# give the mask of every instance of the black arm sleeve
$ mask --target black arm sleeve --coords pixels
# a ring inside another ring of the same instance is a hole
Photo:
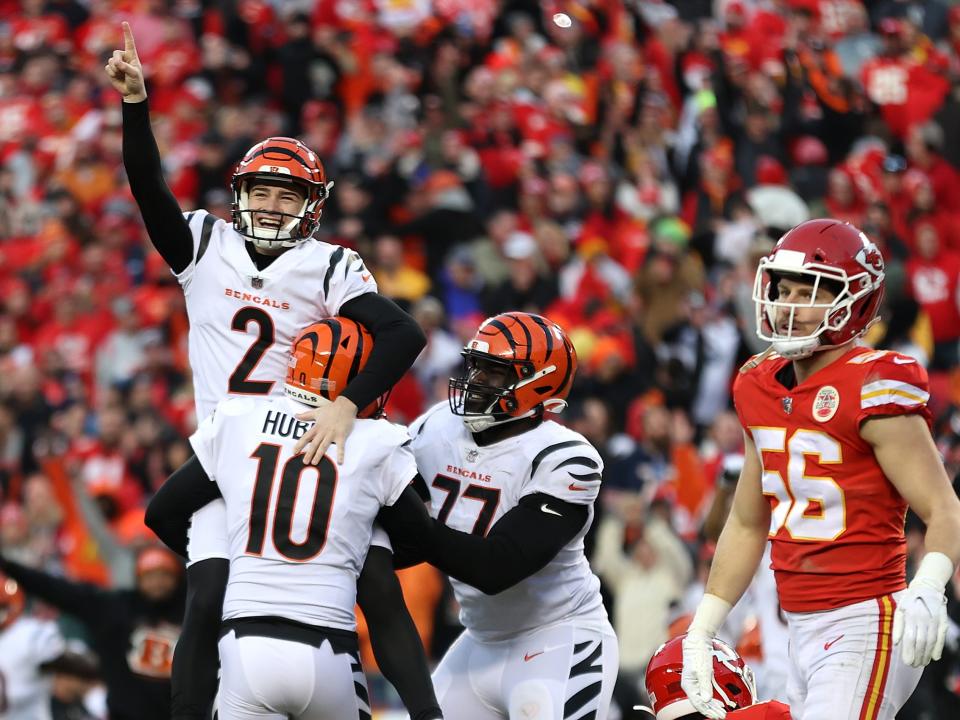
[[[196,456],[192,455],[184,464],[170,476],[150,501],[145,514],[145,523],[170,549],[184,557],[187,557],[187,531],[192,515],[211,501],[221,496],[217,484],[210,480]]]
[[[426,344],[426,336],[414,319],[391,300],[372,292],[352,299],[341,305],[340,314],[363,325],[374,337],[374,347],[365,366],[344,390],[343,394],[361,410],[392,388],[412,365]]]
[[[160,154],[150,124],[148,101],[137,103],[122,103],[122,158],[132,193],[139,207],[151,242],[174,272],[180,273],[190,264],[193,254],[193,243],[189,227],[175,198],[163,178]]]
[[[90,584],[74,582],[36,570],[4,558],[0,558],[0,570],[18,583],[27,594],[36,596],[65,612],[73,615],[85,622],[97,621],[108,605],[104,600],[107,593]]]
[[[357,600],[367,620],[373,652],[384,676],[398,692],[412,720],[432,720],[442,717],[431,680],[425,652],[417,630],[405,604],[400,584],[394,572],[392,553],[384,547],[372,546],[358,580],[357,589]]]
[[[195,563],[187,569],[187,599],[183,625],[174,653],[171,682],[171,720],[198,720],[210,717],[210,711],[217,689],[218,643],[223,601],[229,573],[229,560],[212,558]]]
[[[407,488],[395,505],[381,510],[378,519],[389,534],[396,551],[409,555],[421,554],[425,560],[447,574],[492,595],[503,591],[542,569],[585,525],[589,517],[588,506],[565,502],[549,495],[540,493],[528,495],[496,522],[485,537],[454,530],[427,515],[425,508],[412,488]]]

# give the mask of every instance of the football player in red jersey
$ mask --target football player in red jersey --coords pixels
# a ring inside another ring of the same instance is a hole
[[[790,708],[779,701],[756,702],[756,693],[753,673],[736,651],[721,641],[714,639],[712,652],[714,684],[713,697],[728,711],[727,720],[791,720]],[[645,679],[647,693],[653,706],[652,713],[657,720],[700,720],[704,716],[697,712],[681,687],[678,677],[682,674],[683,664],[682,635],[662,644],[648,664]]]
[[[913,358],[893,352],[872,350],[855,342],[874,321],[884,290],[884,260],[873,242],[853,226],[833,220],[810,220],[789,231],[759,264],[754,289],[759,334],[772,348],[744,365],[732,392],[745,437],[745,460],[730,514],[720,538],[706,591],[683,642],[682,686],[696,711],[709,718],[725,718],[726,710],[714,696],[712,637],[751,580],[769,537],[779,600],[789,623],[791,663],[786,698],[800,720],[871,720],[893,718],[915,688],[924,666],[941,655],[947,625],[944,590],[960,556],[960,503],[951,487],[930,434],[926,372]],[[908,504],[926,525],[925,554],[910,585],[906,586],[904,520]]]

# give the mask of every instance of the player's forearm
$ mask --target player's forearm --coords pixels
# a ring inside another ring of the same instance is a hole
[[[152,498],[146,510],[144,522],[169,548],[183,557],[187,557],[187,531],[190,519],[195,512],[220,496],[216,483],[210,480],[196,456],[192,455],[184,465],[173,473]]]
[[[138,205],[151,242],[171,268],[178,273],[182,272],[192,260],[193,245],[189,229],[176,199],[171,192],[164,179],[160,154],[150,124],[148,101],[136,103],[122,102],[123,135],[122,140],[122,156],[131,191]]]
[[[102,612],[105,604],[103,598],[104,593],[92,585],[69,581],[0,557],[0,571],[18,582],[23,590],[29,595],[34,595],[65,612],[72,614],[83,620],[90,620],[93,615]]]
[[[426,345],[426,337],[416,321],[390,300],[375,293],[366,293],[347,302],[340,308],[340,314],[363,325],[373,335],[374,345],[365,367],[345,388],[343,395],[362,410],[392,388],[408,370]]]
[[[945,506],[941,505],[936,508],[929,519],[924,540],[926,552],[941,552],[950,559],[955,567],[960,563],[960,501],[955,499]]]
[[[762,557],[767,540],[767,527],[741,523],[733,513],[728,520],[719,538],[705,592],[721,598],[732,605],[737,603],[750,584]]]

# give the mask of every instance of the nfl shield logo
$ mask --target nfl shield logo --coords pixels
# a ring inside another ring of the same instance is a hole
[[[786,397],[782,399],[782,405],[783,409],[786,414],[791,414],[792,410],[793,402],[792,397]]]
[[[470,449],[466,455],[468,462],[475,462],[479,455],[479,451],[475,449]]]
[[[254,289],[261,289],[263,286],[263,279],[260,277],[254,277],[250,280]]]

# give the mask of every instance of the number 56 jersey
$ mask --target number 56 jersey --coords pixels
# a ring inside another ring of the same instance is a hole
[[[609,626],[599,591],[600,586],[585,557],[583,539],[593,519],[593,504],[599,491],[603,466],[598,452],[583,436],[550,420],[529,431],[486,446],[477,445],[459,417],[452,414],[446,401],[433,407],[409,426],[419,472],[431,490],[430,514],[454,530],[485,536],[496,521],[526,496],[541,493],[563,501],[590,506],[589,520],[572,540],[543,569],[493,597],[451,577],[451,583],[461,608],[460,620],[472,635],[485,642],[506,639],[559,621],[574,620],[582,625],[604,629]],[[548,503],[542,511],[551,512]]]
[[[907,504],[884,474],[870,445],[860,435],[861,424],[873,417],[918,413],[930,422],[926,372],[913,358],[893,352],[856,347],[794,387],[786,388],[778,378],[790,362],[775,354],[737,378],[732,392],[740,421],[754,442],[762,468],[762,488],[771,508],[771,558],[782,609],[791,612],[820,611],[845,606],[898,591],[905,587],[905,541],[903,529]]]
[[[369,548],[375,517],[383,505],[393,505],[417,473],[406,430],[385,420],[358,419],[345,447],[345,464],[339,465],[326,455],[317,466],[303,464],[303,454],[293,455],[293,447],[312,423],[296,420],[296,416],[308,408],[287,398],[238,398],[222,401],[189,440],[209,479],[217,483],[226,505],[230,568],[222,618],[278,616],[315,626],[355,630],[356,582]]]

